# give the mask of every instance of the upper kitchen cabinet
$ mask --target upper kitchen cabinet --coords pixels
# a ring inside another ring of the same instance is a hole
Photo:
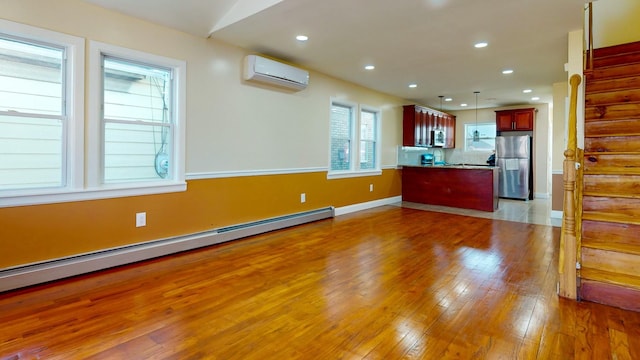
[[[403,146],[430,147],[436,147],[451,148],[455,147],[455,116],[425,107],[414,105],[407,105],[403,107]],[[440,138],[443,133],[444,141]]]
[[[533,127],[536,108],[527,108],[525,109],[517,109],[496,111],[496,123],[497,131],[533,131]]]

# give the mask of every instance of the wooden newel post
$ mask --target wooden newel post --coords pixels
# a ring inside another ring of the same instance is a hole
[[[564,189],[563,210],[563,219],[559,253],[559,295],[566,298],[577,299],[577,293],[576,264],[577,260],[576,221],[576,207],[575,203],[576,185],[576,159],[577,137],[577,97],[578,87],[582,78],[578,75],[573,75],[570,79],[571,91],[568,127],[568,134],[567,149],[564,153],[565,159],[563,165],[563,185]]]

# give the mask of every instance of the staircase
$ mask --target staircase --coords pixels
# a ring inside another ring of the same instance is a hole
[[[593,70],[585,72],[585,132],[582,189],[578,189],[578,197],[582,191],[582,212],[581,239],[577,254],[580,263],[578,296],[582,299],[633,310],[640,311],[640,42],[626,44],[594,50]]]

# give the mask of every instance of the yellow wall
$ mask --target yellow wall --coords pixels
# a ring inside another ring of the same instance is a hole
[[[399,169],[384,170],[382,176],[363,177],[327,180],[324,172],[195,180],[188,181],[188,191],[178,193],[20,207],[0,208],[0,268],[9,267],[141,242],[200,232],[220,227],[330,206],[340,207],[401,195],[401,175]],[[135,212],[147,212],[147,227],[135,228]],[[306,193],[306,203],[300,203],[300,193]],[[369,191],[369,184],[374,184],[374,192]]]
[[[212,39],[201,38],[101,8],[79,0],[3,0],[0,15],[4,19],[85,38],[88,44],[92,40],[187,61],[186,175],[188,191],[167,194],[0,208],[0,269],[114,247],[192,233],[331,205],[339,207],[401,195],[400,171],[395,170],[397,146],[402,142],[402,105],[409,102],[311,71],[309,88],[299,92],[283,91],[242,81],[242,59],[249,51]],[[332,97],[381,109],[381,155],[383,174],[379,176],[326,180],[329,157],[329,110]],[[147,227],[135,228],[135,212],[147,211]],[[228,177],[230,173],[253,172],[278,175]],[[300,204],[300,195],[305,192],[307,203]],[[85,118],[85,127],[95,119]],[[369,184],[374,184],[374,192],[369,192]],[[86,92],[91,88],[85,79]]]

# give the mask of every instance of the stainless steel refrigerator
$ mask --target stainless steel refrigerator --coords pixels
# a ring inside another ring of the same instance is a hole
[[[499,197],[527,200],[528,199],[533,199],[533,178],[532,155],[532,137],[528,135],[522,136],[500,136],[496,137],[496,164],[499,168]]]

